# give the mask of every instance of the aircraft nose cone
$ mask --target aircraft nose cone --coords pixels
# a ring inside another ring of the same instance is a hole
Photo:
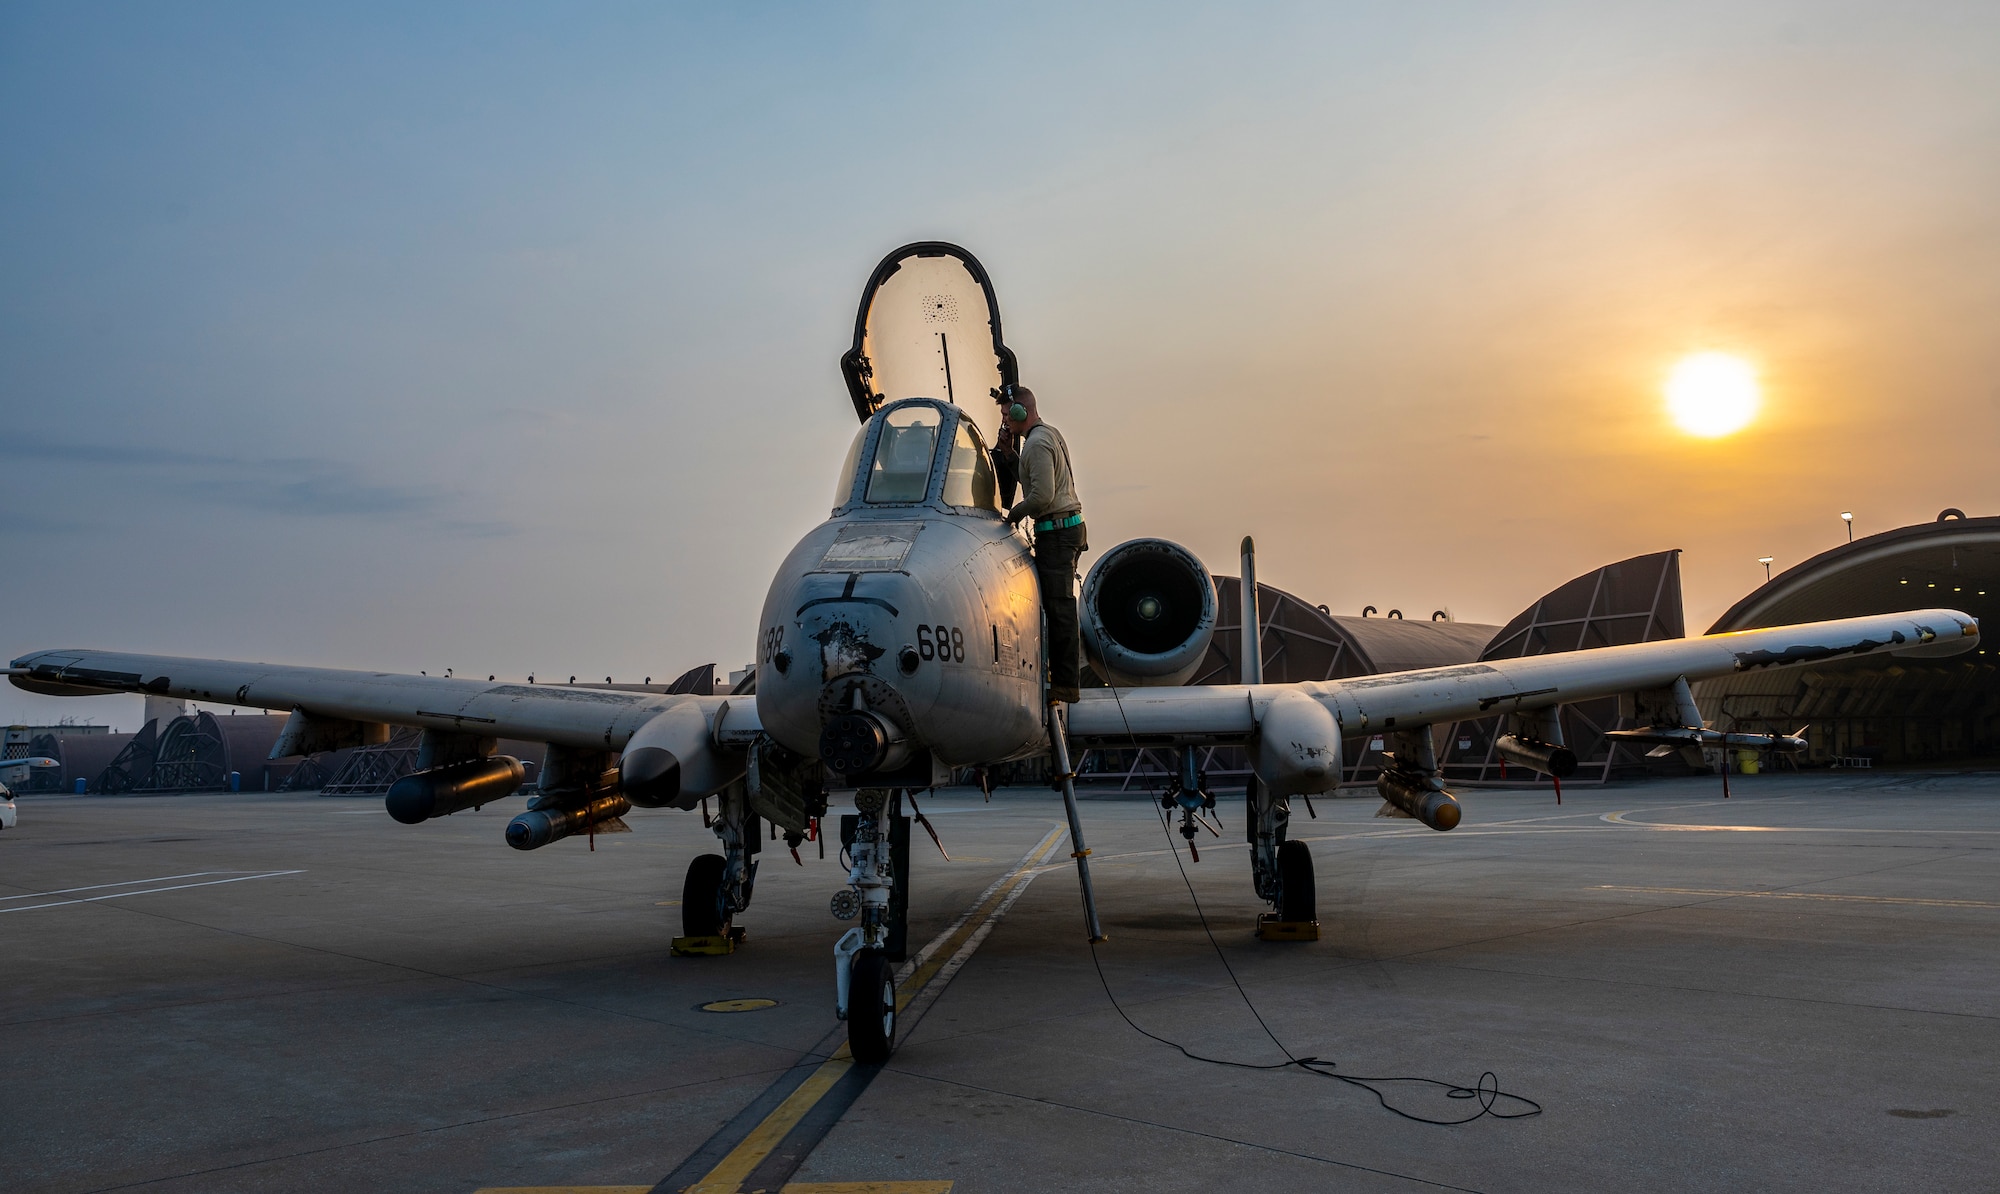
[[[680,762],[671,751],[656,747],[642,747],[625,752],[620,765],[620,790],[635,804],[645,807],[657,807],[671,802],[679,796],[681,787]]]

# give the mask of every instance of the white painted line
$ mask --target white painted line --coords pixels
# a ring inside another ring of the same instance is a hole
[[[109,894],[78,899],[0,909],[0,914],[10,913],[124,898],[131,896],[159,893],[266,878],[305,873],[304,869],[298,869],[264,873],[246,874],[231,878]]]
[[[19,900],[109,888],[203,877],[211,875],[239,875],[252,873],[240,871],[209,871],[170,876],[156,877],[62,889],[4,897],[0,897],[0,902]]]
[[[1600,820],[1610,824],[1659,831],[1686,832],[1746,832],[1888,834],[1967,835],[2000,835],[2000,829],[1952,829],[1876,828],[1821,826],[1787,826],[1666,823],[1631,820],[1634,814],[1647,810],[1627,810],[1600,815]]]
[[[1595,890],[1625,892],[1704,896],[1730,898],[1759,898],[1792,899],[1938,907],[2000,909],[2000,903],[1981,901],[1805,892],[1777,890],[1743,890],[1599,885]]]

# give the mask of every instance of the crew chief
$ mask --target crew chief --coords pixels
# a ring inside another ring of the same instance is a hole
[[[1019,472],[1022,495],[1006,515],[1010,524],[1031,517],[1034,529],[1034,558],[1046,618],[1048,670],[1048,697],[1051,703],[1075,703],[1080,697],[1081,664],[1075,575],[1078,558],[1088,547],[1081,503],[1076,493],[1068,448],[1059,431],[1041,419],[1033,392],[1019,385],[1012,387],[1013,403],[1006,410],[1006,418],[1019,442]]]

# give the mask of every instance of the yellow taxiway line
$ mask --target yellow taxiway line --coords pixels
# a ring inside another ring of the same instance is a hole
[[[738,1194],[744,1181],[855,1064],[844,1042],[811,1076],[760,1123],[700,1181],[686,1188],[685,1194]],[[900,1013],[952,960],[957,959],[978,931],[1034,877],[1067,831],[1058,825],[1024,856],[1019,864],[988,889],[981,901],[923,950],[911,972],[898,984],[897,1006]],[[943,1194],[951,1189],[950,1181],[911,1183],[788,1183],[783,1189],[790,1194],[864,1194],[871,1191],[905,1194]]]
[[[784,1138],[854,1065],[844,1044],[763,1120],[699,1182],[686,1188],[686,1194],[736,1194],[754,1169],[782,1142]]]
[[[948,983],[990,931],[992,924],[1043,870],[1068,830],[1058,824],[1015,867],[989,887],[977,903],[921,951],[898,987],[897,1006],[900,1013],[940,978]],[[698,1182],[684,1188],[685,1194],[739,1194],[743,1183],[855,1065],[845,1042]],[[954,1184],[949,1180],[786,1183],[779,1194],[949,1194]],[[650,1194],[654,1186],[577,1186],[485,1187],[474,1194]]]

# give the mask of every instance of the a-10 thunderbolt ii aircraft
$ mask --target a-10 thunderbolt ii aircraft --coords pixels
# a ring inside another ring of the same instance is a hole
[[[840,830],[852,866],[833,915],[858,921],[836,945],[837,1004],[858,1061],[882,1062],[895,1043],[894,962],[900,960],[908,889],[906,796],[949,781],[956,769],[1050,757],[1066,799],[1090,934],[1099,935],[1070,775],[1071,748],[1141,746],[1180,751],[1180,775],[1168,793],[1188,814],[1210,800],[1193,762],[1199,746],[1242,746],[1253,764],[1245,817],[1255,889],[1282,920],[1311,920],[1314,879],[1307,845],[1286,838],[1290,798],[1330,791],[1339,779],[1343,736],[1383,734],[1392,756],[1377,785],[1387,804],[1441,832],[1457,825],[1461,809],[1441,780],[1430,737],[1432,723],[1499,714],[1511,719],[1501,753],[1520,767],[1557,776],[1576,763],[1561,741],[1558,708],[1568,702],[1632,693],[1640,718],[1623,736],[1668,747],[1707,743],[1798,749],[1798,739],[1718,733],[1703,726],[1688,681],[1866,653],[1948,656],[1976,646],[1980,628],[1966,613],[1935,609],[1320,682],[1264,685],[1253,648],[1241,684],[1186,686],[1214,634],[1217,596],[1209,573],[1190,551],[1161,539],[1132,540],[1102,554],[1083,583],[1085,652],[1107,683],[1064,711],[1045,702],[1041,607],[1027,539],[1004,520],[986,443],[970,412],[1018,379],[987,273],[967,251],[944,243],[918,243],[890,253],[867,282],[843,371],[861,426],[839,463],[830,516],[798,542],[772,580],[757,629],[755,691],[680,695],[71,650],[42,651],[13,661],[12,683],[34,692],[63,695],[135,692],[292,711],[272,758],[386,740],[392,725],[422,729],[418,768],[389,791],[388,813],[410,825],[504,798],[523,782],[522,763],[494,753],[502,737],[548,744],[528,808],[506,826],[506,843],[524,851],[590,830],[637,807],[690,810],[714,797],[720,852],[696,857],[684,878],[684,931],[691,937],[723,936],[751,902],[766,821],[796,847],[827,808],[853,805]],[[1254,589],[1246,567],[1246,642],[1256,644]]]

